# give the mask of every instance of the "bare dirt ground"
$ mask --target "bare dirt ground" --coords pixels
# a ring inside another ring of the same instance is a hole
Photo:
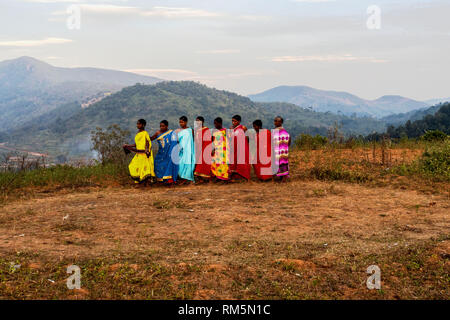
[[[335,182],[293,180],[285,184],[251,182],[246,184],[187,186],[168,189],[163,187],[136,189],[118,187],[61,191],[51,194],[38,194],[32,199],[12,202],[0,207],[0,298],[31,299],[335,299],[450,299],[450,244],[449,193],[426,193],[413,190]],[[68,290],[66,286],[66,267],[72,263],[82,268],[82,290]],[[366,268],[377,264],[381,270],[382,290],[368,290]]]

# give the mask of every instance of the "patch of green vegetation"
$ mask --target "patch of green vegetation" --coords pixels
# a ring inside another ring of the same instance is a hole
[[[310,175],[315,178],[320,180],[341,181],[360,183],[371,181],[371,177],[367,174],[363,172],[360,172],[352,170],[339,168],[314,167],[310,171]]]
[[[440,181],[450,181],[450,138],[441,143],[433,144],[427,148],[420,158],[416,161],[410,164],[402,164],[392,168],[392,172],[401,175],[420,175],[432,178],[432,179]]]
[[[427,131],[421,138],[422,140],[430,142],[437,141],[445,141],[448,137],[448,135],[443,132],[439,130],[430,130],[432,131]]]
[[[6,172],[0,173],[0,198],[4,198],[19,190],[23,191],[28,188],[39,187],[70,188],[74,188],[106,185],[112,181],[122,183],[128,182],[128,173],[126,167],[111,163],[109,164],[100,164],[77,167],[66,165],[59,165],[48,168],[41,168],[16,172]]]
[[[439,146],[435,146],[425,151],[419,161],[419,166],[423,172],[434,177],[439,178],[450,181],[450,139],[447,139],[443,144]]]
[[[320,135],[313,136],[308,134],[302,134],[296,138],[295,141],[295,146],[300,149],[303,150],[315,150],[319,149],[323,147],[328,143],[328,139],[327,138]]]

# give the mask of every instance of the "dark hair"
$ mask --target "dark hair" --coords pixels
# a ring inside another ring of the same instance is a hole
[[[202,122],[203,124],[205,121],[204,117],[200,116],[199,116],[195,119]]]
[[[163,120],[159,123],[165,124],[164,125],[168,126],[169,124],[167,120]]]
[[[259,127],[262,127],[263,125],[262,121],[258,119],[258,120],[253,121],[253,125],[255,125]]]
[[[218,118],[214,119],[214,123],[215,122],[222,124],[223,122],[222,118],[220,117],[216,117]]]
[[[241,116],[240,115],[236,115],[231,118],[234,119],[240,122],[241,120]]]
[[[186,122],[188,122],[188,118],[186,116],[182,116],[178,119]]]
[[[282,124],[283,122],[284,124],[284,119],[280,116],[276,116],[278,117],[275,117],[275,119],[280,119]]]
[[[143,119],[139,119],[137,122],[141,124],[145,127],[147,122],[145,122],[147,121]]]

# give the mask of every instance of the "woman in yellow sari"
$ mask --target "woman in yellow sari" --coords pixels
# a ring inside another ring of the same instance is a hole
[[[222,126],[223,121],[221,117],[214,119],[214,125],[216,130],[213,131],[213,138],[212,136],[213,144],[212,156],[211,171],[212,175],[218,180],[224,181],[228,181],[230,177],[229,168],[229,153],[228,146],[227,131]]]
[[[143,118],[137,121],[137,129],[139,130],[135,137],[135,145],[124,145],[123,147],[126,153],[132,152],[136,153],[134,157],[129,165],[130,174],[135,183],[141,183],[145,182],[149,178],[155,176],[154,167],[154,161],[152,152],[151,147],[151,140],[147,131],[145,131],[146,122]]]

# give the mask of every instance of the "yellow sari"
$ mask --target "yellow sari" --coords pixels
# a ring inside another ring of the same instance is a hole
[[[213,141],[214,155],[212,159],[211,169],[212,175],[221,180],[229,180],[229,155],[227,133],[225,128],[220,130],[216,130],[213,134]]]
[[[154,166],[154,161],[152,152],[152,147],[151,140],[148,133],[145,131],[140,131],[135,137],[135,141],[137,152],[129,165],[130,176],[134,179],[136,184],[144,181],[150,177],[155,177]],[[147,141],[149,145],[148,149],[150,152],[149,158],[145,153]]]

